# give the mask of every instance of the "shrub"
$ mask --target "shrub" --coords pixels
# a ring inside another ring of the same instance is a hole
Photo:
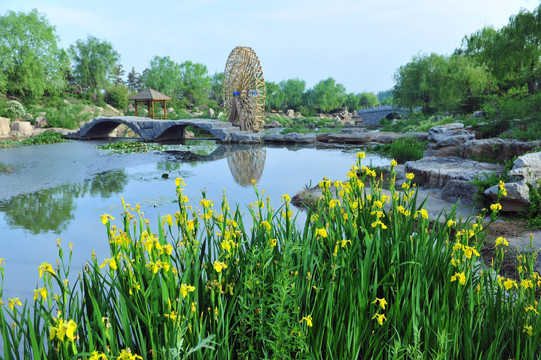
[[[19,102],[15,100],[11,100],[6,102],[6,110],[5,110],[8,116],[13,119],[19,119],[24,117],[26,113],[26,111],[23,105]]]
[[[124,85],[112,85],[108,87],[108,88],[105,94],[105,102],[109,104],[119,110],[124,111],[128,106],[128,97],[129,89]]]
[[[529,189],[529,199],[530,203],[529,207],[527,211],[527,223],[529,227],[534,228],[541,228],[541,185],[538,180],[537,184],[532,184],[528,182],[527,185]]]
[[[477,187],[477,191],[474,197],[476,204],[482,207],[489,207],[491,204],[491,199],[487,197],[484,193],[485,190],[493,186],[499,184],[501,180],[504,184],[511,180],[509,176],[507,175],[512,168],[516,157],[515,155],[513,158],[505,162],[503,172],[500,174],[493,173],[489,174],[484,173],[475,177],[475,179],[469,182]]]
[[[407,161],[414,161],[418,160],[422,158],[427,145],[427,141],[423,142],[419,141],[414,137],[410,136],[404,136],[394,141],[390,146],[389,152],[391,157],[400,163],[403,163]]]

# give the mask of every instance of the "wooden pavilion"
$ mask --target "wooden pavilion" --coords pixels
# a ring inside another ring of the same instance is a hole
[[[134,100],[135,104],[135,116],[138,116],[138,103],[146,103],[148,111],[148,116],[153,119],[167,119],[167,112],[166,101],[171,99],[171,98],[157,91],[150,88],[147,89],[128,99],[130,100]],[[163,105],[164,117],[155,117],[155,110],[154,103],[157,102],[161,102]]]

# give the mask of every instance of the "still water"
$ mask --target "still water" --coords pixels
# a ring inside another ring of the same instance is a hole
[[[73,243],[72,267],[75,275],[95,250],[99,262],[108,255],[108,244],[105,228],[99,219],[101,214],[108,213],[117,218],[112,223],[120,224],[121,198],[133,206],[138,203],[155,232],[159,217],[176,212],[175,177],[183,177],[186,183],[185,193],[192,204],[198,206],[202,190],[219,207],[224,189],[231,205],[237,204],[247,214],[247,205],[256,200],[251,179],[256,180],[257,186],[269,195],[273,206],[279,208],[282,194],[293,196],[305,187],[315,185],[325,176],[331,179],[345,180],[347,172],[356,159],[357,148],[322,149],[295,147],[264,147],[241,145],[220,145],[211,141],[189,142],[185,145],[170,146],[166,151],[151,153],[116,154],[96,149],[100,142],[90,141],[75,141],[67,143],[34,146],[12,149],[0,149],[0,162],[11,167],[14,172],[0,174],[0,257],[5,259],[4,298],[12,297],[31,298],[38,282],[38,266],[45,261],[55,265],[58,252],[56,239],[61,239],[67,254],[68,243]],[[367,154],[366,165],[387,165],[389,160],[373,154]]]

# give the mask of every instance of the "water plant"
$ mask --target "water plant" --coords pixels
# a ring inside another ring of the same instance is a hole
[[[396,161],[392,160],[389,190],[384,190],[374,170],[361,164],[365,153],[360,153],[345,182],[323,179],[319,184],[323,193],[316,210],[310,211],[303,227],[295,221],[288,194],[283,194],[281,207],[274,209],[264,191],[254,185],[255,197],[245,217],[239,206],[231,208],[225,195],[217,206],[203,194],[196,208],[184,194],[185,181],[176,179],[177,213],[163,216],[153,229],[138,207],[122,202],[123,212],[118,220],[108,213],[101,216],[110,245],[110,253],[104,260],[93,254],[78,276],[73,276],[70,265],[72,253],[58,240],[59,257],[56,266],[44,262],[36,269],[40,279],[33,299],[3,298],[0,327],[4,344],[3,358],[160,359],[195,358],[199,359],[274,358],[292,359],[419,358],[459,359],[536,358],[539,349],[541,328],[539,298],[541,278],[533,269],[533,255],[520,254],[520,270],[514,279],[498,275],[507,240],[497,238],[494,258],[488,267],[478,259],[485,236],[484,215],[465,221],[456,218],[453,208],[445,218],[431,219],[417,193],[411,173],[399,190],[394,185]],[[491,219],[495,219],[501,207],[499,202],[491,205]],[[3,284],[4,272],[2,259],[0,273]],[[505,188],[502,182],[500,196]]]

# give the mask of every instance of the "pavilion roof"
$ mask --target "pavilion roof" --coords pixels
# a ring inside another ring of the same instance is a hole
[[[150,88],[148,88],[129,98],[129,100],[171,100],[171,98],[157,91]]]

